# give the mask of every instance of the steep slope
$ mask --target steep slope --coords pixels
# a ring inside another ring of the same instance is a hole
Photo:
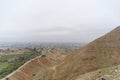
[[[41,69],[41,70],[46,68],[47,67],[51,64],[51,60],[49,58],[42,56],[40,57],[38,57],[31,60],[26,63],[17,70],[3,79],[1,80],[33,80],[33,77],[39,68]]]
[[[64,64],[57,65],[55,69],[55,73],[50,70],[46,70],[43,72],[42,71],[42,75],[39,75],[39,79],[41,80],[72,80],[76,79],[76,77],[82,74],[99,69],[112,66],[120,64],[120,35],[119,37],[120,31],[120,27],[117,27],[117,28],[102,37],[101,37],[90,43],[81,49],[76,50],[71,53],[73,54],[71,54],[62,62],[60,62]],[[45,79],[43,78],[45,75],[50,75],[45,77]],[[38,79],[38,75],[37,77],[36,75],[35,80]],[[53,75],[55,76],[54,79],[53,79]],[[51,73],[49,74],[48,71],[49,71]]]
[[[65,58],[67,54],[64,53],[69,52],[67,51],[62,49],[56,48],[52,49],[54,48],[50,49],[52,48],[47,48],[49,49],[45,49],[41,52],[45,54],[42,54],[42,55],[32,59],[27,62],[15,71],[10,74],[1,80],[33,80],[34,78],[34,76],[36,76],[38,71],[40,72],[44,72],[44,70],[49,69],[49,67],[54,70],[55,69],[51,67],[52,66],[57,65],[55,64],[63,60],[63,58]]]
[[[120,31],[120,27],[117,27],[117,28],[102,37],[101,37],[90,43],[82,48],[71,52],[71,54],[68,54],[67,58],[62,52],[63,56],[61,56],[58,54],[56,55],[51,52],[51,50],[47,50],[46,53],[50,52],[49,53],[47,57],[44,55],[41,57],[36,58],[29,61],[18,69],[18,70],[9,75],[5,78],[2,80],[73,80],[78,79],[79,76],[85,73],[93,71],[104,68],[114,66],[120,64],[120,35],[119,37]],[[52,57],[53,55],[53,59],[51,59]],[[56,51],[55,52],[56,54]],[[57,59],[59,60],[56,60]]]
[[[112,67],[110,67],[97,70],[92,72],[86,73],[77,77],[76,80],[103,80],[101,79],[110,80],[120,80],[120,65]]]

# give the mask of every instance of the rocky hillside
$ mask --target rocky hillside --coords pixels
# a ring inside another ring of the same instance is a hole
[[[70,53],[64,60],[59,61],[59,63],[53,63],[51,62],[55,60],[51,59],[49,58],[51,57],[45,57],[45,56],[41,58],[37,58],[32,61],[32,60],[23,67],[9,77],[8,75],[9,80],[74,80],[78,79],[79,76],[86,73],[100,69],[101,69],[118,65],[120,64],[120,35],[119,37],[120,31],[120,27],[117,27],[117,28],[105,35],[99,38],[85,46],[80,49],[75,50]],[[43,61],[42,63],[40,62]],[[51,64],[52,63],[52,66]]]
[[[42,51],[42,55],[30,60],[23,65],[15,71],[10,74],[1,80],[33,80],[37,73],[41,71],[42,72],[52,66],[55,65],[61,61],[65,58],[67,54],[65,53],[69,52],[64,50],[65,49],[55,48],[47,48],[43,50]]]
[[[3,79],[1,80],[33,80],[33,76],[35,76],[35,74],[40,67],[40,70],[44,69],[51,64],[51,60],[45,56],[41,56],[39,57],[38,57],[29,61],[22,66],[17,70]]]
[[[68,79],[72,79],[77,78],[75,77],[84,73],[92,71],[103,68],[112,66],[120,64],[120,37],[119,35],[120,31],[120,27],[118,27],[112,31],[104,36],[97,39],[81,49],[82,50],[78,50],[74,52],[73,53],[70,57],[65,60],[65,64],[58,67],[58,69],[60,69],[67,70],[64,73],[66,74],[61,76],[59,75],[63,72],[60,71],[58,71],[57,75],[56,75],[58,79],[56,80],[60,80],[60,78],[63,78],[64,80]],[[69,74],[67,71],[70,71]],[[73,60],[72,61],[72,62],[69,61]]]
[[[120,35],[119,37],[120,31],[120,27],[117,27],[117,28],[107,34],[102,37],[99,38],[92,42],[80,49],[74,51],[68,56],[66,58],[63,62],[60,63],[63,63],[55,67],[55,73],[51,73],[49,75],[48,71],[49,70],[44,71],[43,76],[42,75],[40,76],[39,74],[39,79],[43,80],[72,80],[76,79],[76,77],[82,74],[93,71],[104,68],[117,65],[120,64]],[[44,79],[45,74],[50,76],[46,76],[46,79]],[[38,77],[37,75],[35,79],[38,79]],[[54,79],[53,79],[53,75],[55,76]]]

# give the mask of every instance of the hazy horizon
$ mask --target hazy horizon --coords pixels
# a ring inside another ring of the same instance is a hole
[[[120,4],[119,6],[120,0],[1,0],[0,3],[0,42],[82,42],[87,43],[103,35],[116,27],[120,25]]]

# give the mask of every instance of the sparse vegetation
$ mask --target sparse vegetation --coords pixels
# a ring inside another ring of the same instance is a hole
[[[100,70],[93,76],[92,80],[96,80],[105,75],[106,74],[111,73],[117,68],[115,67],[107,67],[109,68],[105,68]]]
[[[1,55],[0,60],[0,79],[4,77],[18,68],[26,62],[31,59],[37,57],[35,56],[40,56],[41,55],[41,51],[39,51],[39,52],[34,49],[31,53],[17,54],[3,55]]]

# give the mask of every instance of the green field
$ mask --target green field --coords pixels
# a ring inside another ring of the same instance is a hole
[[[0,71],[9,65],[7,62],[0,62]]]

